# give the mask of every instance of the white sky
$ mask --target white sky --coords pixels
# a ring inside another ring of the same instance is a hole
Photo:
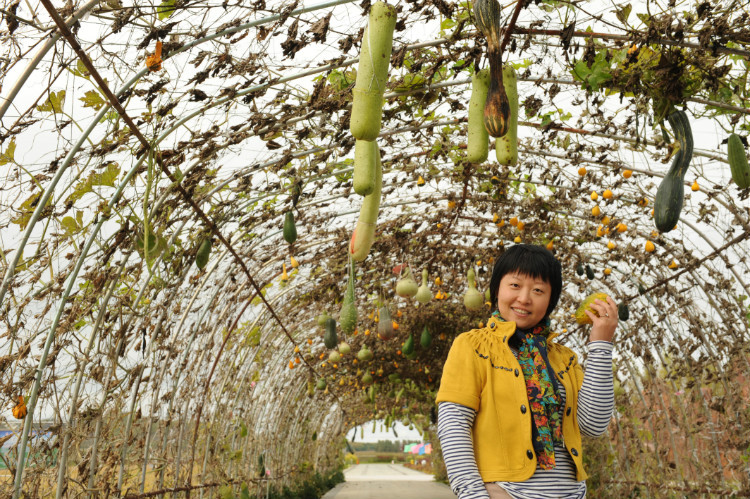
[[[400,422],[396,422],[394,426],[397,437],[392,430],[384,431],[383,420],[376,420],[376,431],[373,433],[373,421],[369,421],[363,425],[355,427],[347,433],[347,439],[351,442],[353,438],[355,442],[377,442],[383,440],[413,440],[422,441],[422,437],[419,432],[415,429],[410,430]],[[362,428],[365,430],[362,432]],[[362,433],[365,435],[362,437]]]

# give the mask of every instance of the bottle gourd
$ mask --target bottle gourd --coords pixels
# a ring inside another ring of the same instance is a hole
[[[390,61],[392,49],[392,39],[397,17],[396,8],[381,1],[372,4],[368,21],[368,25],[363,35],[360,57],[357,73],[355,86],[353,90],[353,101],[350,122],[350,130],[355,139],[371,141],[376,139],[380,131],[383,100],[383,96],[388,78],[388,68]]]
[[[661,232],[671,231],[676,225],[679,219],[684,199],[684,180],[693,152],[693,137],[689,121],[684,111],[678,110],[668,116],[669,123],[679,144],[679,150],[675,153],[670,169],[659,185],[655,198],[654,213],[654,219],[657,229]]]
[[[352,236],[349,247],[351,258],[355,261],[363,261],[367,256],[374,241],[376,225],[379,209],[381,197],[382,179],[382,167],[380,159],[379,149],[376,153],[375,185],[373,190],[369,195],[365,196],[361,208],[357,224]]]
[[[487,54],[490,68],[490,83],[484,109],[484,123],[489,135],[496,138],[504,136],[508,132],[511,110],[509,100],[503,82],[502,54],[500,50],[501,40],[500,17],[501,9],[497,0],[477,0],[474,4],[474,11],[476,26],[487,38],[488,50]]]
[[[499,164],[506,166],[515,166],[518,161],[517,129],[518,125],[518,110],[519,106],[517,84],[517,76],[514,68],[510,65],[505,65],[502,70],[503,76],[503,84],[510,106],[510,113],[507,134],[497,138],[495,143],[496,157]]]

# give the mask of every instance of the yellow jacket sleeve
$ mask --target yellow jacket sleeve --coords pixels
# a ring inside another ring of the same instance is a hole
[[[480,397],[485,384],[485,374],[478,364],[477,354],[467,336],[468,332],[460,335],[454,340],[444,365],[440,386],[435,403],[447,401],[456,403],[479,411]]]

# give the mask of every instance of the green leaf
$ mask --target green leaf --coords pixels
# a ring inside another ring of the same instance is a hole
[[[61,90],[57,92],[50,92],[46,101],[42,104],[37,106],[37,111],[48,112],[52,112],[56,114],[62,112],[66,91],[65,90]]]
[[[118,120],[120,116],[118,112],[114,110],[112,110],[108,112],[101,118],[100,123],[102,123],[106,121],[114,122]]]
[[[71,73],[77,76],[88,79],[90,75],[84,63],[79,59],[76,64],[75,69],[68,68]]]
[[[175,0],[163,0],[159,6],[158,5],[157,11],[158,19],[161,20],[167,19],[169,17],[175,12]]]
[[[456,24],[456,22],[449,18],[446,18],[445,20],[441,22],[440,29],[443,30],[447,30],[454,27]]]
[[[14,156],[15,146],[16,148],[15,138],[12,138],[8,146],[4,152],[0,152],[0,166],[4,165],[8,163],[15,163]]]
[[[102,173],[91,173],[87,179],[78,183],[75,188],[73,193],[66,198],[66,202],[73,203],[80,199],[85,194],[93,191],[93,186],[105,186],[114,187],[118,175],[120,170],[118,163],[110,163]]]
[[[75,218],[69,216],[65,216],[61,221],[61,225],[62,227],[68,235],[72,235],[78,232],[80,228]]]
[[[582,88],[594,91],[598,91],[600,86],[607,81],[612,79],[610,64],[606,61],[607,49],[603,49],[596,54],[596,58],[590,68],[585,61],[581,60],[577,62],[574,68],[571,72],[572,76],[577,80],[583,82]]]
[[[83,102],[85,107],[91,107],[95,110],[99,110],[107,103],[103,98],[96,90],[90,90],[85,93],[84,97],[81,97],[79,100]]]
[[[648,14],[642,13],[636,13],[637,17],[645,24],[648,25],[650,20],[650,16]]]
[[[19,210],[21,214],[11,220],[11,222],[19,225],[20,230],[24,230],[28,224],[35,209],[40,200],[42,194],[41,192],[37,192],[25,200],[21,205]],[[50,197],[47,202],[47,206],[51,206],[52,198]]]
[[[632,10],[632,8],[631,4],[627,4],[620,9],[617,9],[615,12],[617,18],[624,24],[626,24],[629,16]]]

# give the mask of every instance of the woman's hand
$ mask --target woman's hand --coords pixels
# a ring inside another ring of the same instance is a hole
[[[618,316],[617,307],[612,298],[608,296],[606,303],[600,299],[596,299],[589,307],[596,311],[598,315],[587,309],[585,312],[592,321],[593,325],[590,334],[589,341],[605,341],[612,342],[618,323]]]

